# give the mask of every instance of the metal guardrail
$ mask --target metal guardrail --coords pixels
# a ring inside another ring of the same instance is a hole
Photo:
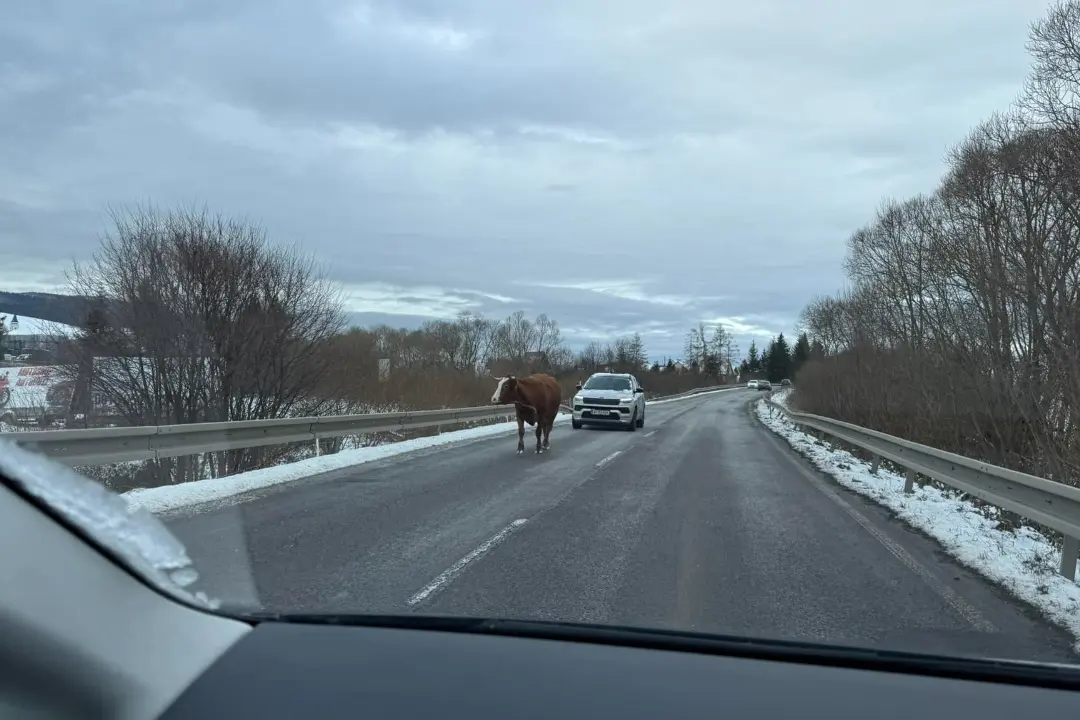
[[[775,402],[770,395],[767,400],[796,424],[866,450],[874,456],[872,471],[876,473],[882,457],[906,469],[905,492],[912,493],[916,474],[925,476],[1059,532],[1064,536],[1059,573],[1072,581],[1075,577],[1080,545],[1080,489],[1025,473],[1001,467],[830,418],[792,410]]]
[[[4,438],[70,466],[109,464],[306,441],[314,442],[318,453],[319,439],[382,431],[398,431],[454,424],[515,415],[513,406],[500,405],[395,413],[381,413],[150,426],[4,433]],[[674,400],[733,386],[726,385],[701,388],[654,400]]]

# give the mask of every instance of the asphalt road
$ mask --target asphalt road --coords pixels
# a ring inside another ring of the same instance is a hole
[[[752,417],[749,403],[755,392],[742,389],[648,408],[645,428],[634,433],[555,426],[550,454],[517,456],[513,434],[398,457],[251,494],[166,520],[188,547],[208,591],[227,604],[284,611],[422,613],[616,623],[953,654],[1078,662],[1070,637],[1000,589],[950,559],[936,543],[890,517],[889,512],[819,475]]]

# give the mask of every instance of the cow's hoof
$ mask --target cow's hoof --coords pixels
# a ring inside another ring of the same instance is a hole
[[[517,456],[518,455],[524,454],[524,450],[522,449],[518,449],[516,452]]]

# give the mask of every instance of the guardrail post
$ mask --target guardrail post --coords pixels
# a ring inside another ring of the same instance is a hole
[[[908,469],[905,474],[905,481],[904,492],[907,494],[912,494],[915,476],[915,471]]]
[[[320,441],[319,437],[314,437],[314,443],[315,455],[316,457],[320,456]]]
[[[878,473],[880,466],[880,457],[875,455],[872,462],[871,473],[875,475]]]
[[[1059,571],[1061,575],[1070,580],[1075,580],[1075,575],[1078,558],[1080,554],[1080,539],[1066,535],[1063,539],[1062,557]]]

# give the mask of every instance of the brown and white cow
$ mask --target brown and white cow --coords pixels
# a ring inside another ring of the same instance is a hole
[[[561,404],[561,388],[555,378],[547,374],[539,373],[521,379],[510,375],[498,379],[498,384],[491,400],[492,404],[515,404],[519,438],[517,452],[521,455],[524,451],[524,423],[536,426],[536,454],[550,449],[550,433]]]

